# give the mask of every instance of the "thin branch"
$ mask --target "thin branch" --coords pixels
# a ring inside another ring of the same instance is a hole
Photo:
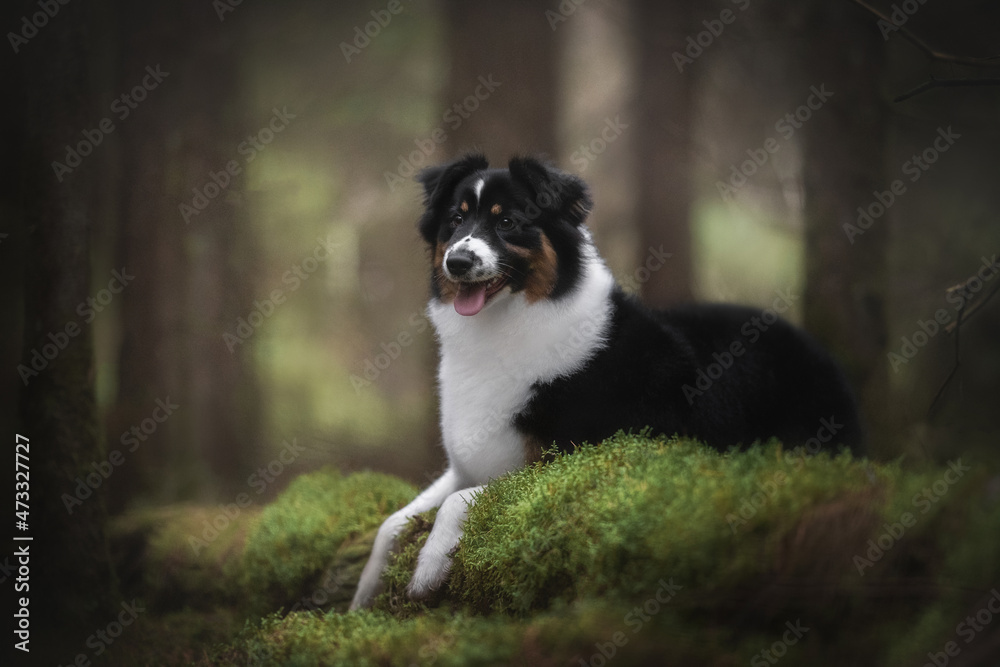
[[[932,79],[926,81],[907,92],[896,97],[893,101],[900,102],[911,98],[932,88],[949,87],[977,86],[1000,85],[1000,78],[962,79]]]
[[[932,417],[936,411],[938,402],[943,396],[944,392],[958,372],[961,366],[960,355],[960,333],[962,325],[968,321],[970,317],[985,305],[1000,289],[1000,283],[993,290],[980,300],[973,302],[973,298],[968,291],[972,281],[978,278],[974,277],[963,283],[951,287],[946,290],[947,296],[957,293],[961,297],[962,302],[958,309],[958,316],[956,321],[945,327],[945,331],[949,333],[954,332],[955,340],[954,365],[933,399],[928,409],[928,416]],[[971,307],[965,308],[971,303]]]
[[[979,58],[975,57],[961,56],[937,50],[932,47],[920,37],[904,26],[895,24],[890,17],[880,10],[872,6],[863,0],[851,0],[857,5],[880,19],[890,24],[905,39],[914,45],[920,50],[932,61],[966,66],[995,68],[1000,67],[1000,55]],[[894,103],[904,101],[933,88],[996,85],[1000,85],[1000,78],[935,79],[932,75],[930,80],[926,81],[907,92],[895,98]]]
[[[946,389],[959,370],[961,365],[960,358],[960,334],[963,317],[968,300],[965,294],[961,294],[963,300],[958,312],[955,330],[955,362],[953,367],[936,394],[928,409],[928,418],[932,417],[935,413],[938,402],[942,397]]]
[[[1000,55],[981,58],[956,55],[936,50],[929,45],[921,38],[904,26],[898,26],[883,12],[873,7],[863,0],[851,0],[857,5],[890,24],[906,39],[923,51],[929,58],[943,62],[973,66],[1000,67]]]
[[[966,302],[972,302],[971,307],[967,309],[965,320],[968,320],[974,314],[980,310],[1000,290],[1000,283],[998,283],[990,293],[978,301],[974,301],[963,294],[962,295]],[[971,278],[970,280],[947,289],[946,294],[950,295],[955,292],[967,292],[969,285],[976,278]],[[945,326],[946,332],[950,333],[956,329],[959,323],[955,322]],[[994,264],[992,266],[996,267],[998,265]]]

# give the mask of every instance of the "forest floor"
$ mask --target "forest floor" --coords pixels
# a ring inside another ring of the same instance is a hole
[[[587,447],[497,479],[487,487],[472,510],[446,586],[426,605],[410,602],[403,592],[433,520],[433,511],[411,521],[385,577],[387,586],[371,611],[346,612],[378,526],[385,517],[412,499],[418,489],[398,479],[370,472],[346,476],[331,468],[299,477],[272,503],[260,509],[183,506],[134,512],[115,521],[110,541],[124,596],[142,600],[147,611],[107,653],[103,664],[156,665],[675,665],[846,665],[989,664],[1000,650],[1000,477],[956,459],[940,466],[915,469],[852,458],[849,454],[808,456],[773,443],[723,455],[696,442],[621,434],[598,447]]]

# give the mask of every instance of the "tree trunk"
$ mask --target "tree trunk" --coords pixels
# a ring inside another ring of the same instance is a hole
[[[247,317],[253,307],[254,234],[238,202],[246,165],[236,148],[247,136],[238,93],[238,74],[234,52],[239,41],[238,21],[219,22],[214,11],[197,3],[156,2],[140,4],[123,3],[119,13],[123,33],[130,36],[121,68],[121,88],[128,90],[143,74],[143,66],[160,64],[170,75],[122,125],[124,173],[129,180],[122,197],[122,222],[118,252],[121,264],[135,268],[135,281],[123,295],[118,402],[107,419],[113,447],[124,437],[135,451],[129,454],[134,473],[114,480],[116,508],[140,493],[162,502],[230,496],[259,456],[259,408],[250,342],[228,347],[222,334],[234,332],[239,317]],[[160,401],[178,406],[152,433],[125,436],[149,420]],[[203,194],[208,184],[217,195],[185,219],[180,210],[181,203],[194,209],[195,188]],[[236,159],[241,173],[228,176],[226,187],[216,188],[209,174],[226,174],[226,165]],[[179,50],[176,34],[189,35]]]
[[[887,335],[885,314],[888,225],[877,223],[856,238],[845,232],[845,225],[857,224],[857,208],[871,203],[874,192],[887,189],[886,156],[888,110],[879,91],[884,64],[884,44],[867,14],[847,3],[810,2],[789,29],[813,37],[804,41],[798,58],[804,65],[803,98],[824,86],[833,95],[801,126],[804,154],[806,273],[804,307],[805,327],[840,358],[861,398],[868,416],[883,415],[887,390],[887,366],[883,356]]]
[[[635,142],[637,190],[636,217],[639,234],[636,269],[644,301],[651,306],[658,307],[692,299],[692,254],[690,221],[692,192],[692,135],[691,122],[695,68],[687,65],[680,72],[672,54],[684,52],[687,38],[692,32],[692,3],[688,0],[676,2],[654,2],[646,0],[636,2],[633,12],[637,45],[636,130],[642,137]],[[659,269],[644,274],[641,269],[654,251],[672,254]]]
[[[494,164],[504,166],[512,154],[542,154],[554,159],[556,155],[556,104],[558,85],[559,32],[551,27],[545,16],[550,3],[528,0],[500,3],[477,1],[448,0],[445,4],[448,53],[451,70],[442,101],[443,129],[447,132],[446,153],[453,156],[473,150],[483,151]]]
[[[87,62],[86,33],[87,6],[71,4],[60,8],[60,17],[47,25],[43,43],[30,44],[37,50],[21,54],[22,94],[25,101],[23,156],[19,162],[28,238],[24,294],[24,331],[21,363],[20,434],[29,440],[28,527],[17,532],[34,540],[14,543],[14,549],[28,547],[30,563],[29,595],[33,654],[65,660],[58,650],[81,648],[87,631],[108,620],[115,592],[105,539],[106,512],[102,490],[86,490],[81,501],[67,505],[63,502],[105,457],[99,442],[94,390],[92,328],[79,311],[90,295],[89,274],[90,187],[94,177],[94,163],[83,154],[79,163],[67,159],[67,144],[75,147],[86,142],[84,130],[93,130],[101,116],[92,98]],[[53,161],[77,165],[55,173]],[[11,456],[14,450],[13,434],[9,434]]]

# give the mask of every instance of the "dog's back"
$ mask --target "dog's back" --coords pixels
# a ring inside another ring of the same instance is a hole
[[[719,449],[777,438],[791,447],[810,441],[828,449],[842,443],[859,453],[862,443],[862,431],[854,398],[843,375],[831,357],[807,335],[768,310],[726,305],[693,305],[653,312],[617,290],[612,297],[614,308],[607,346],[595,354],[583,370],[537,387],[530,405],[517,419],[517,427],[565,450],[584,441],[596,443],[620,430],[649,428],[655,433],[693,436]]]

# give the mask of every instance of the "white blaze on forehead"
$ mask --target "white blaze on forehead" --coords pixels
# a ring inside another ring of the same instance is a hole
[[[476,195],[477,203],[478,204],[481,197],[481,193],[485,183],[485,178],[480,178],[474,185],[473,187],[475,195]]]

